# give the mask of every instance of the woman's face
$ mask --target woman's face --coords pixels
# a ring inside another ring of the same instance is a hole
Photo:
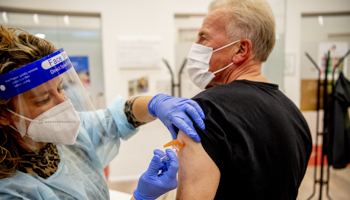
[[[13,99],[12,104],[14,109],[13,111],[19,114],[28,118],[34,119],[35,118],[44,112],[57,105],[67,100],[65,96],[65,92],[63,89],[63,79],[59,76],[45,83],[17,96]]]
[[[45,83],[17,96],[13,97],[11,104],[10,109],[18,114],[31,119],[34,119],[44,112],[57,105],[66,101],[65,92],[63,88],[63,78],[59,76]],[[15,122],[19,123],[23,123],[25,120],[25,126],[27,131],[30,121],[22,119],[18,116],[11,114],[10,124],[16,128]]]

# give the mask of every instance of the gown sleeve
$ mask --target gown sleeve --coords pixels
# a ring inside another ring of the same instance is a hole
[[[124,105],[126,101],[125,99],[118,95],[108,106],[107,109],[94,111],[95,112],[80,112],[79,115],[81,119],[82,126],[88,134],[93,145],[101,162],[103,167],[107,166],[118,153],[119,151],[121,139],[123,140],[127,140],[135,134],[139,129],[133,127],[133,125],[128,122],[124,112]]]

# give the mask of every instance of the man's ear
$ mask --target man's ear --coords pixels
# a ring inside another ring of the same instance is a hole
[[[246,61],[252,56],[252,42],[248,39],[243,39],[239,42],[238,43],[238,48],[235,49],[235,53],[232,59],[233,63],[238,64],[244,63]]]
[[[10,125],[10,122],[9,117],[10,117],[9,113],[1,108],[0,109],[0,125],[6,126]]]

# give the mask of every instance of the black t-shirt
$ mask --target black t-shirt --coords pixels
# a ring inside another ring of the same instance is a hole
[[[204,131],[195,125],[203,146],[205,150],[219,168],[221,175],[219,185],[215,199],[242,199],[246,200],[275,199],[281,200],[296,199],[299,187],[304,176],[312,148],[311,135],[307,123],[298,108],[278,89],[278,85],[244,80],[237,80],[225,85],[219,85],[204,91],[192,98],[202,107],[206,117],[204,120],[206,128]]]

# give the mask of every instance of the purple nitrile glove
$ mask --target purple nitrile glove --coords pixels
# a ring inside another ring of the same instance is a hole
[[[160,150],[155,150],[154,155],[148,168],[146,172],[142,174],[139,180],[137,189],[132,193],[136,200],[153,200],[157,198],[165,193],[174,189],[177,187],[177,179],[176,175],[179,168],[178,160],[175,153],[169,149],[166,149],[166,153],[169,159],[170,160],[163,162],[160,158],[165,154]],[[163,171],[159,174],[158,172],[160,168]],[[166,165],[166,167],[163,166]]]
[[[171,133],[173,139],[176,139],[177,137],[176,127],[192,138],[195,142],[200,142],[200,138],[195,129],[192,122],[191,117],[195,123],[197,123],[200,128],[205,129],[205,125],[203,121],[205,117],[203,111],[199,105],[194,101],[187,98],[183,98],[173,97],[169,95],[162,94],[158,94],[152,98],[148,105],[148,109],[151,115],[155,117],[158,117]]]

